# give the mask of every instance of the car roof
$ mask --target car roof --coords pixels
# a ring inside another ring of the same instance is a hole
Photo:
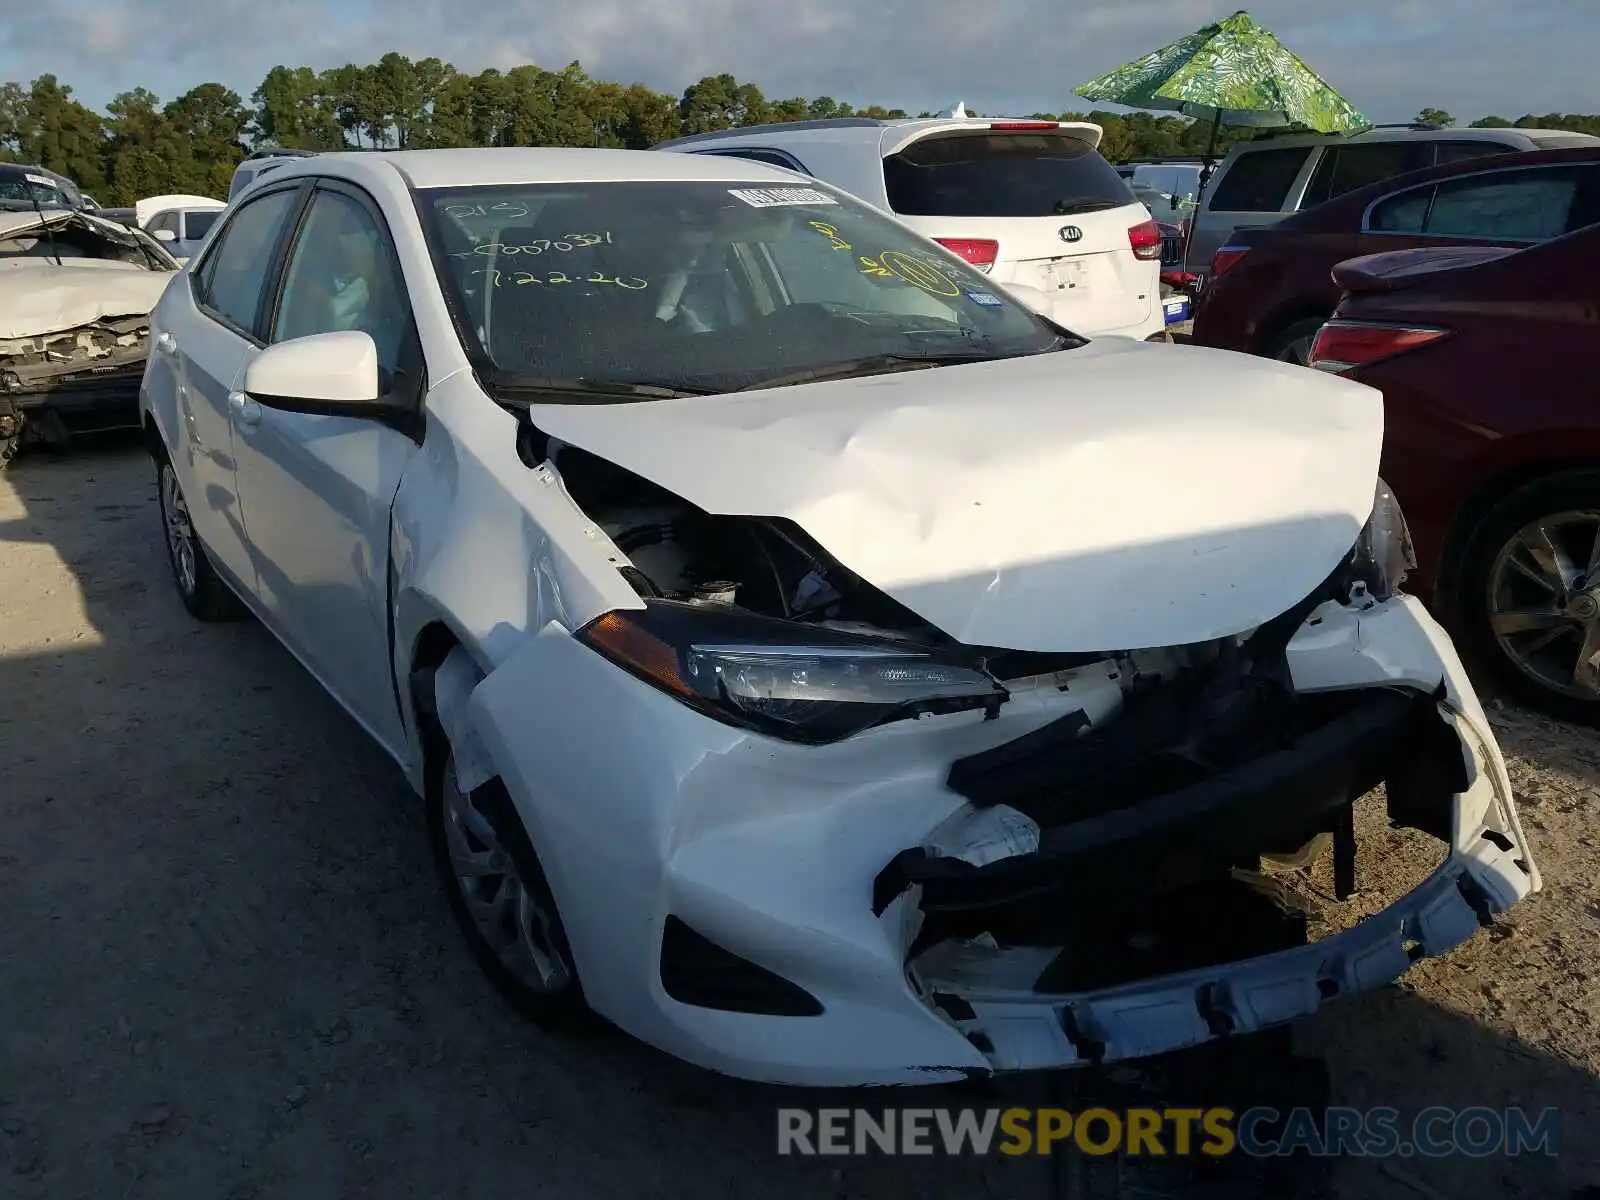
[[[631,150],[543,147],[438,149],[379,152],[333,152],[299,160],[271,172],[273,182],[306,175],[328,175],[357,183],[374,182],[382,174],[397,174],[412,188],[646,181],[735,181],[795,185],[794,173],[748,160],[713,156],[662,154]]]
[[[776,139],[854,144],[888,157],[930,133],[963,131],[984,132],[999,126],[998,132],[1025,132],[1015,126],[1037,125],[1041,133],[1051,125],[1065,134],[1092,135],[1091,144],[1098,147],[1104,128],[1094,122],[1002,117],[945,117],[884,119],[856,117],[769,123],[690,135],[657,143],[650,150],[671,150],[694,145],[726,144],[731,145],[770,143]]]
[[[1292,215],[1270,227],[1283,233],[1345,228],[1354,214],[1358,218],[1373,201],[1407,188],[1456,177],[1521,167],[1600,163],[1600,138],[1595,145],[1478,156],[1394,176],[1340,195],[1318,206]]]
[[[1507,127],[1408,127],[1394,128],[1374,126],[1350,135],[1308,133],[1279,135],[1238,143],[1230,150],[1229,158],[1260,150],[1322,145],[1339,145],[1415,141],[1479,141],[1527,147],[1536,138],[1583,139],[1600,146],[1600,137],[1566,130]]]

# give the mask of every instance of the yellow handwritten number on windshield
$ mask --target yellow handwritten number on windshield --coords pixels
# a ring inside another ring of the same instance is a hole
[[[852,249],[851,245],[840,237],[837,228],[826,222],[815,220],[808,222],[808,226],[830,240],[832,246],[835,250],[846,251]]]
[[[643,290],[649,286],[649,281],[640,277],[612,275],[608,276],[598,270],[587,276],[573,276],[561,271],[552,271],[543,275],[523,270],[511,272],[513,285],[532,285],[557,286],[584,283],[613,286],[628,290]],[[498,288],[504,285],[505,280],[501,271],[493,268],[470,272],[474,275],[482,274],[490,286]]]

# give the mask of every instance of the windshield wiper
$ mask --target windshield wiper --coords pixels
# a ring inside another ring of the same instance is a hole
[[[493,390],[519,395],[523,394],[592,397],[594,402],[642,400],[676,398],[716,394],[717,389],[662,383],[551,377],[544,377],[497,372],[490,375],[488,382]]]
[[[1084,196],[1056,200],[1053,207],[1055,215],[1067,215],[1123,207],[1129,201]]]
[[[760,379],[737,390],[744,391],[786,386],[816,381],[989,361],[1012,356],[972,351],[924,354],[882,354],[830,363]]]

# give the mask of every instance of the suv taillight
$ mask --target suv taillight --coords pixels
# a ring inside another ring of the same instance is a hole
[[[1452,331],[1436,327],[1333,320],[1324,324],[1318,332],[1308,357],[1308,365],[1332,373],[1341,373],[1380,361],[1438,341],[1451,335]]]
[[[968,263],[986,272],[990,270],[997,259],[998,251],[998,241],[993,239],[949,238],[934,238],[933,240]]]
[[[1249,252],[1249,247],[1231,244],[1222,246],[1214,253],[1210,266],[1210,275],[1212,280],[1219,278],[1225,273],[1240,262]]]
[[[1155,261],[1161,259],[1162,237],[1159,225],[1152,219],[1131,227],[1128,231],[1129,241],[1135,258],[1145,261]]]

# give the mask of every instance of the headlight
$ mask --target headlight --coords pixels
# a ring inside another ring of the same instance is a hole
[[[714,606],[651,599],[643,610],[619,610],[600,617],[578,632],[578,639],[628,671],[714,717],[792,740],[816,743],[837,740],[886,721],[922,714],[998,707],[1008,696],[1003,687],[981,669],[943,659],[920,647],[777,620]]]
[[[1380,477],[1376,484],[1374,506],[1349,559],[1347,577],[1350,583],[1363,583],[1370,594],[1381,601],[1399,591],[1408,574],[1416,567],[1415,553],[1405,519],[1389,485]]]

